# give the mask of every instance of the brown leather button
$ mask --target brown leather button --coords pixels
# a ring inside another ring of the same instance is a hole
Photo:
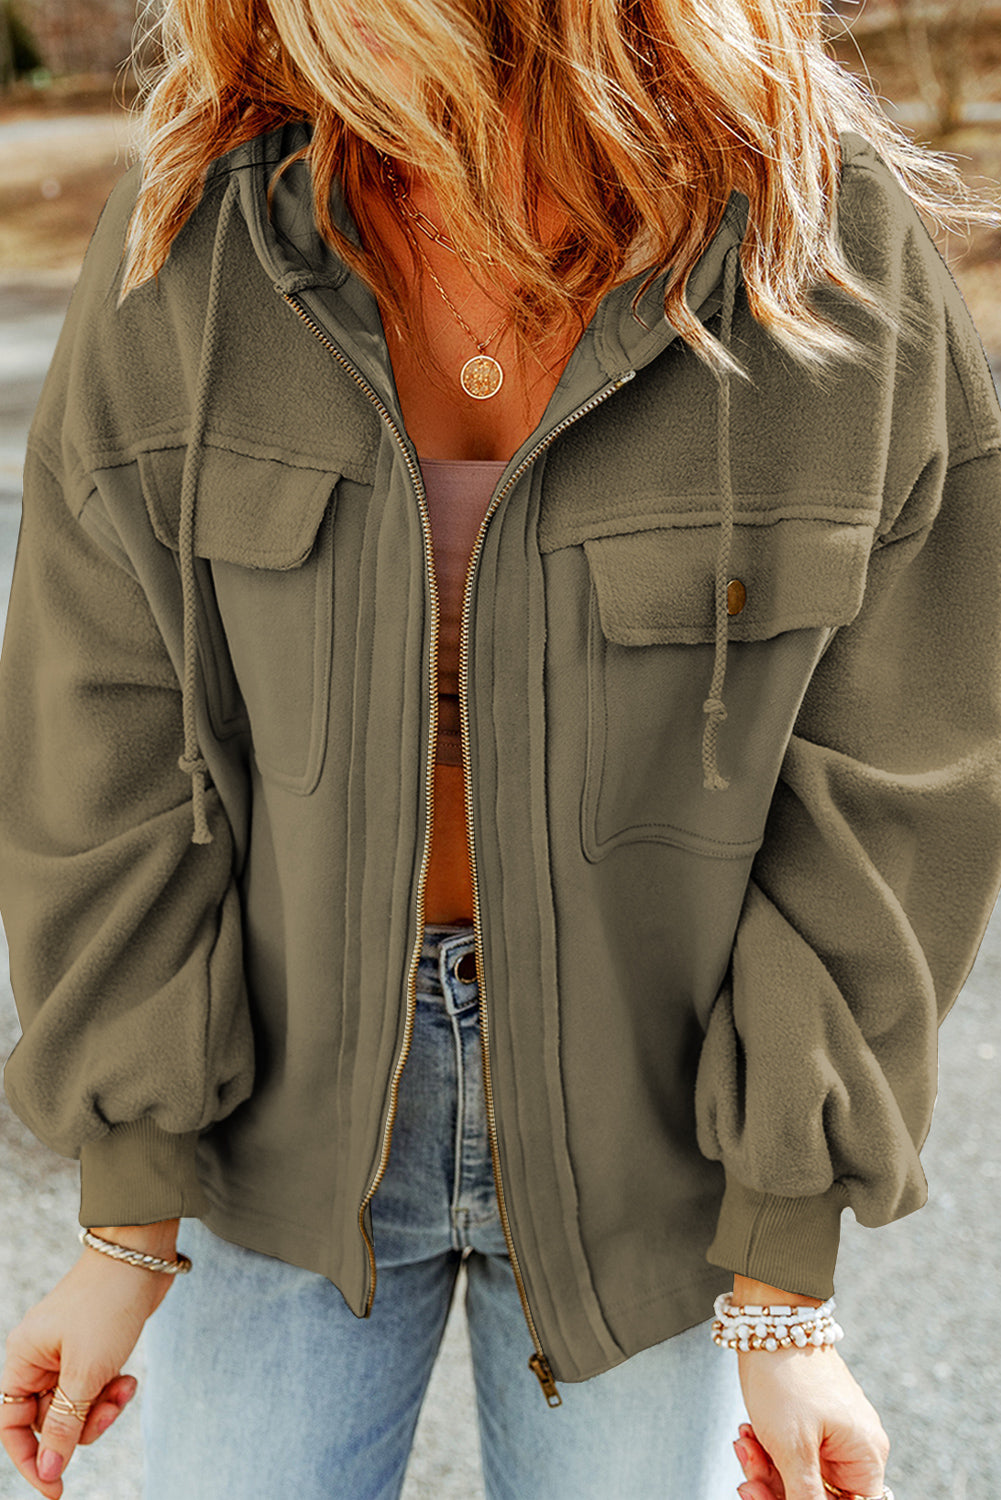
[[[474,983],[477,977],[475,951],[468,951],[460,956],[453,966],[453,973],[461,982],[469,984]]]
[[[740,579],[731,579],[727,585],[727,611],[730,616],[739,614],[743,609],[746,603],[747,593],[745,586]]]

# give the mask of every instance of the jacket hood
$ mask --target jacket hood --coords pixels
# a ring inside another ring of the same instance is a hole
[[[257,255],[279,291],[296,292],[316,286],[337,289],[346,351],[355,353],[364,366],[379,375],[381,386],[391,393],[394,388],[375,298],[321,237],[313,220],[309,164],[300,160],[287,170],[273,187],[269,214],[267,188],[280,163],[309,144],[310,128],[305,122],[283,127],[236,148],[217,164],[217,169],[238,176],[240,205]],[[633,276],[606,294],[591,325],[594,354],[606,379],[643,366],[677,336],[662,315],[667,271],[657,276],[638,306],[646,328],[633,315],[630,302],[650,265],[644,263]],[[748,202],[744,194],[733,192],[718,228],[690,276],[687,297],[690,306],[704,321],[720,309],[723,299],[723,270],[727,253],[741,242],[747,223]],[[336,222],[354,243],[361,244],[357,227],[335,178],[331,207]]]

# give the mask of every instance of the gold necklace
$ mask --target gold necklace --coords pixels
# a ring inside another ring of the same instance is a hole
[[[484,339],[479,339],[453,304],[417,240],[408,231],[408,239],[426,268],[452,315],[471,338],[478,352],[464,363],[459,374],[460,384],[467,395],[478,400],[488,399],[497,394],[503,382],[504,370],[498,360],[486,353],[487,347],[507,323],[507,314],[494,332]],[[430,238],[452,253],[457,254],[454,246],[429,218],[413,206],[406,191],[400,183],[387,157],[382,156],[383,175],[388,180],[393,197],[400,211]]]

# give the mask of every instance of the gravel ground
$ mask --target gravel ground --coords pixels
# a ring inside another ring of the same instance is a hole
[[[838,1275],[839,1314],[848,1332],[841,1350],[882,1416],[893,1445],[889,1473],[898,1500],[996,1500],[1001,1462],[1001,1379],[994,1331],[1001,1322],[998,1243],[1001,1232],[1001,1007],[1001,908],[993,917],[973,972],[942,1034],[940,1094],[933,1126],[922,1156],[931,1191],[927,1208],[874,1234],[846,1215]],[[39,1146],[0,1100],[0,1192],[4,1227],[0,1235],[0,1329],[5,1333],[76,1259],[76,1168]],[[5,605],[17,529],[19,468],[25,428],[66,300],[64,288],[0,286],[0,479],[0,617]],[[481,1500],[472,1377],[463,1315],[457,1298],[420,1423],[403,1500]],[[131,1409],[97,1445],[76,1455],[66,1488],[67,1500],[140,1500],[138,1413]],[[0,953],[0,1057],[6,1057],[18,1035],[3,949]],[[33,1493],[0,1458],[0,1500],[17,1500]],[[129,1368],[142,1380],[141,1344]]]

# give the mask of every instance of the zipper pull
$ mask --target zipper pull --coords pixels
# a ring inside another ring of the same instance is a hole
[[[554,1408],[562,1405],[562,1399],[560,1395],[551,1369],[544,1355],[540,1352],[535,1352],[528,1361],[529,1367],[537,1377],[549,1407]]]

